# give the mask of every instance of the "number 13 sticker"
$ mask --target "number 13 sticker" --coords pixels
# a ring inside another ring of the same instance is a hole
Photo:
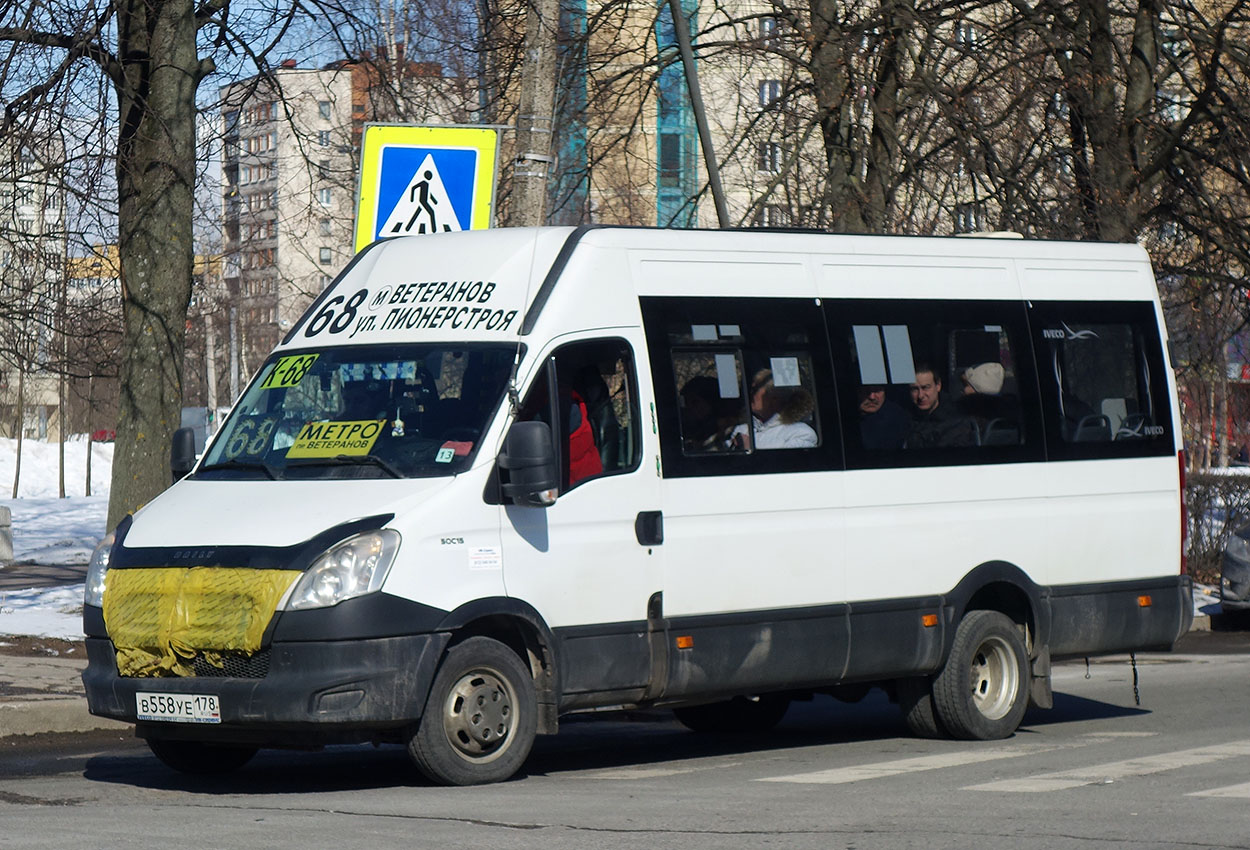
[[[314,353],[305,355],[293,355],[280,358],[262,384],[260,389],[288,388],[297,386],[320,355]]]

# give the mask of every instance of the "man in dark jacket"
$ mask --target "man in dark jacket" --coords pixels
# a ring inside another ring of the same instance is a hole
[[[862,444],[864,448],[872,450],[896,450],[903,446],[910,427],[910,418],[903,408],[886,397],[886,388],[882,385],[865,385],[860,388],[858,409]]]
[[[911,394],[913,406],[911,423],[905,443],[907,449],[918,449],[958,446],[974,446],[977,442],[974,422],[960,413],[953,404],[942,404],[941,381],[935,369],[927,364],[917,364]]]

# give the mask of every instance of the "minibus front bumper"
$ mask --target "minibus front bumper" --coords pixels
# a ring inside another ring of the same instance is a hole
[[[105,638],[87,638],[88,666],[82,675],[90,712],[96,715],[138,724],[141,736],[280,746],[383,739],[387,730],[398,731],[419,720],[438,664],[450,636],[446,633],[436,633],[337,641],[273,642],[267,649],[267,669],[253,677],[222,675],[151,678],[132,678],[119,676],[113,643]],[[139,721],[136,694],[211,695],[218,699],[220,720],[208,722]]]

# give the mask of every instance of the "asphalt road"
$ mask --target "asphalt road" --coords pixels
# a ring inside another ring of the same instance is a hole
[[[104,734],[26,740],[0,748],[0,848],[334,847],[651,848],[937,848],[1250,847],[1250,640],[1244,632],[1189,635],[1178,653],[1138,657],[1138,706],[1127,658],[1060,664],[1055,671],[1056,708],[1031,712],[1014,738],[998,742],[929,741],[907,737],[896,709],[878,691],[854,706],[824,699],[795,704],[775,733],[748,737],[702,736],[687,732],[662,712],[569,720],[556,738],[541,738],[522,776],[502,785],[462,789],[432,788],[420,778],[399,748],[339,747],[320,752],[264,752],[237,774],[223,779],[188,778],[166,770],[134,739]]]
[[[82,583],[85,579],[87,565],[49,565],[27,564],[11,564],[0,566],[0,591],[50,587]]]

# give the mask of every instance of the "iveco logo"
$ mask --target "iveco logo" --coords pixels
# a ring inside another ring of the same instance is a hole
[[[202,549],[176,550],[172,556],[172,560],[177,561],[206,561],[212,558],[216,550],[212,548]]]

